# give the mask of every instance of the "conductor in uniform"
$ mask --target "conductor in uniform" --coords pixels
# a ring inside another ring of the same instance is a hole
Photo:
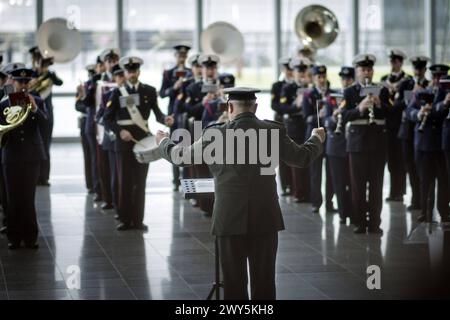
[[[380,229],[381,219],[384,171],[386,160],[386,119],[389,107],[389,90],[383,86],[378,97],[370,94],[362,95],[364,86],[372,84],[376,57],[371,54],[360,54],[354,58],[353,64],[355,65],[357,82],[356,84],[344,90],[344,98],[346,105],[342,112],[344,122],[348,124],[347,152],[349,153],[351,178],[352,200],[354,211],[354,221],[357,228],[353,231],[357,234],[367,233],[382,234],[384,230]],[[367,184],[371,185],[368,190]]]
[[[278,200],[275,172],[271,175],[261,175],[260,169],[265,166],[258,161],[256,164],[214,164],[209,166],[214,177],[216,201],[214,207],[212,232],[218,238],[220,257],[224,278],[224,291],[226,300],[248,300],[247,259],[249,264],[251,288],[251,299],[256,300],[276,300],[275,270],[278,241],[278,232],[285,228]],[[292,166],[307,166],[322,153],[325,133],[323,128],[315,129],[311,138],[303,145],[298,145],[288,137],[282,123],[259,120],[255,114],[257,109],[256,94],[259,90],[247,88],[231,88],[224,91],[228,95],[228,111],[231,122],[214,125],[205,129],[204,134],[213,128],[219,130],[223,136],[225,145],[228,134],[225,130],[242,130],[246,131],[275,130],[279,132],[279,149],[280,159]],[[177,146],[164,132],[158,132],[157,141],[165,159],[173,163],[172,154],[185,155],[190,152],[194,153],[208,145],[207,139],[201,139],[189,147]],[[269,143],[266,147],[272,148]],[[247,143],[246,150],[250,148]],[[224,160],[227,155],[223,154]]]
[[[27,249],[37,249],[38,226],[36,217],[35,198],[36,187],[38,182],[41,161],[47,159],[44,144],[44,139],[41,134],[42,128],[49,125],[44,102],[38,97],[27,93],[27,88],[33,74],[33,69],[20,68],[10,72],[16,92],[26,92],[31,108],[31,112],[23,124],[9,132],[3,137],[2,148],[2,164],[7,196],[7,219],[8,225],[7,234],[9,242],[8,246],[10,250],[19,249],[23,243]],[[1,124],[7,124],[6,115],[11,112],[11,102],[7,99],[0,103]]]
[[[120,223],[116,230],[123,231],[134,229],[145,231],[149,228],[143,224],[145,204],[145,188],[149,165],[140,163],[136,160],[133,150],[135,143],[143,139],[149,135],[148,120],[153,110],[157,121],[168,126],[173,125],[173,118],[162,113],[158,106],[156,89],[139,81],[140,71],[143,60],[137,57],[125,57],[120,60],[119,65],[125,71],[126,85],[114,90],[104,112],[105,129],[113,131],[117,137],[116,142],[116,151],[119,176],[119,205],[118,212]]]

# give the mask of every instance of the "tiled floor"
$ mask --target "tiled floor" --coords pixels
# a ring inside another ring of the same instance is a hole
[[[209,292],[214,273],[213,239],[209,233],[210,219],[204,217],[177,193],[171,193],[171,171],[167,163],[161,161],[151,166],[148,182],[145,222],[149,225],[149,233],[134,232],[118,233],[115,229],[114,212],[103,212],[93,204],[91,197],[86,195],[83,183],[81,150],[77,143],[53,146],[52,187],[39,189],[37,198],[40,232],[38,251],[8,251],[6,238],[0,238],[0,299],[205,299]],[[419,276],[430,278],[428,268],[435,258],[442,256],[443,232],[435,232],[428,242],[423,229],[416,229],[415,215],[405,211],[404,204],[385,204],[383,211],[384,236],[353,235],[351,227],[340,226],[338,216],[325,214],[313,215],[307,205],[298,205],[288,198],[281,200],[287,231],[281,233],[277,266],[278,299],[374,299],[409,298]],[[382,271],[381,277],[382,291],[369,291],[366,285],[368,265],[379,265]],[[72,279],[68,267],[76,265],[81,269],[81,290],[69,290],[65,283]],[[444,249],[449,252],[447,240]]]

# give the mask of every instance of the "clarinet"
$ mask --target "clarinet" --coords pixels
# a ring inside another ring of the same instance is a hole
[[[338,109],[340,112],[337,117],[338,120],[337,123],[336,129],[334,133],[337,135],[341,135],[343,131],[342,132],[343,124],[343,120],[342,111],[345,106],[345,102],[342,102],[338,108]]]
[[[371,102],[369,109],[369,124],[373,125],[374,124],[376,123],[375,119],[374,108],[373,104]],[[365,86],[368,87],[370,82],[369,78],[365,78]]]
[[[424,132],[428,117],[428,113],[425,113],[422,120],[418,130],[421,134],[422,133]]]

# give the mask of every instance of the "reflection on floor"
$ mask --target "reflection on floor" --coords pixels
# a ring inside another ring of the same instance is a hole
[[[92,203],[91,197],[86,195],[83,181],[81,148],[76,144],[53,146],[53,172],[51,189],[39,189],[38,200],[41,250],[34,252],[23,250],[9,253],[6,239],[0,239],[0,299],[205,299],[209,292],[214,273],[213,240],[209,232],[210,220],[204,217],[178,194],[171,193],[171,170],[165,162],[159,162],[151,166],[148,182],[146,214],[146,222],[149,226],[149,233],[133,232],[120,233],[115,230],[114,212],[103,212]],[[415,214],[407,213],[403,204],[385,204],[383,214],[384,237],[353,235],[351,227],[340,226],[338,216],[324,214],[312,215],[308,206],[295,204],[289,199],[281,199],[287,230],[280,235],[277,275],[278,299],[385,299],[409,297],[420,274],[430,279],[427,268],[436,256],[441,257],[443,241],[441,233],[433,233],[432,241],[427,241],[425,230],[417,229],[410,241],[404,241],[416,227]],[[381,266],[381,290],[367,290],[367,268],[371,265]],[[65,284],[71,280],[70,266],[80,266],[81,274],[81,290],[69,290]],[[428,243],[437,243],[437,247],[430,247]]]

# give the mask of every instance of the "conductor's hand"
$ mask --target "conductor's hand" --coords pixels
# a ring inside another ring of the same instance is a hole
[[[165,123],[167,127],[172,127],[174,124],[174,118],[171,114],[171,116],[167,116],[165,119]]]
[[[166,138],[170,138],[168,133],[164,132],[159,130],[156,135],[156,142],[158,146],[159,146],[162,140]]]
[[[320,128],[313,129],[312,134],[312,136],[317,136],[323,144],[325,142],[326,138],[326,133],[324,128],[322,127]]]
[[[133,140],[134,140],[134,139],[131,133],[127,130],[121,130],[120,133],[120,138],[124,141],[129,142]]]

